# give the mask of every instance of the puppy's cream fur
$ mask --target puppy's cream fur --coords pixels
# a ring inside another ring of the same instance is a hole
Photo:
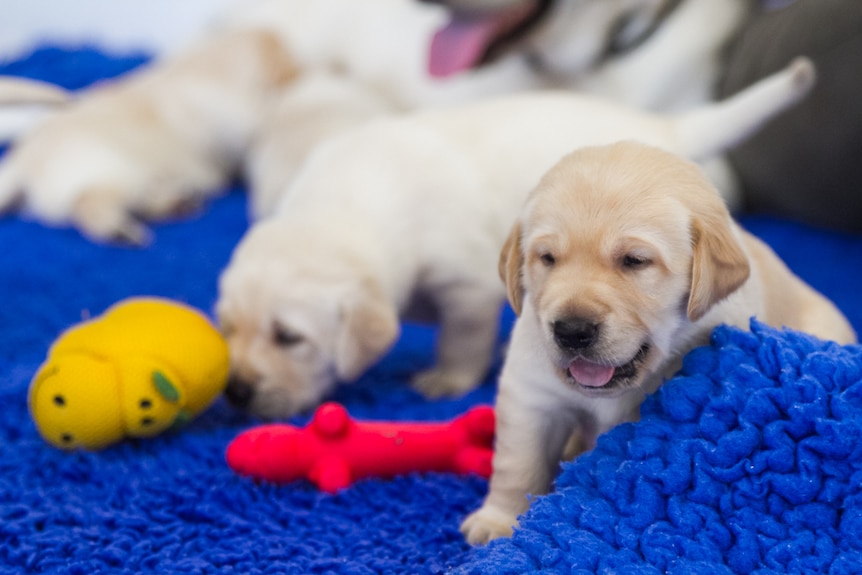
[[[394,102],[379,92],[344,75],[321,70],[309,70],[285,87],[260,115],[260,121],[244,161],[244,172],[252,193],[250,199],[252,218],[258,219],[274,213],[281,196],[314,148],[330,137],[375,118],[394,113],[398,108]]]
[[[482,507],[466,519],[461,529],[472,544],[509,534],[528,504],[528,495],[547,493],[568,440],[576,430],[582,448],[591,449],[597,435],[622,422],[637,419],[640,402],[678,368],[681,356],[692,347],[707,343],[711,329],[722,322],[747,329],[751,316],[777,327],[785,326],[844,344],[857,341],[848,321],[832,303],[795,276],[765,244],[735,225],[719,195],[697,166],[668,152],[627,141],[610,146],[581,149],[564,158],[544,176],[530,196],[501,254],[500,272],[505,281],[511,303],[519,314],[498,384],[496,449],[489,493]],[[596,328],[594,332],[562,332],[559,327],[584,323]]]
[[[497,331],[497,318],[504,294],[495,271],[499,250],[530,188],[547,169],[572,148],[636,138],[694,158],[706,158],[745,137],[769,117],[806,94],[814,78],[809,62],[801,61],[732,100],[675,117],[661,117],[565,92],[514,96],[483,103],[374,121],[318,146],[286,192],[276,214],[253,227],[239,245],[221,278],[217,312],[230,346],[234,376],[227,395],[260,416],[284,417],[317,404],[338,382],[355,379],[384,353],[398,336],[398,318],[430,303],[440,314],[441,327],[436,367],[416,378],[418,389],[430,396],[463,394],[478,385],[489,367]]]
[[[75,224],[94,239],[141,243],[147,239],[147,230],[135,217],[148,219],[165,217],[189,208],[207,196],[218,192],[237,168],[257,121],[256,113],[275,92],[297,72],[276,35],[260,30],[241,30],[207,38],[178,57],[157,63],[118,82],[100,85],[44,121],[14,144],[0,168],[0,210],[20,203],[25,211],[51,224]]]

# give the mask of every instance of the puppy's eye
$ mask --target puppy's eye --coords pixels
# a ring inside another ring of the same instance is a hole
[[[273,332],[273,340],[278,346],[285,347],[295,346],[305,340],[302,335],[286,328],[284,326],[276,325]]]
[[[542,253],[540,256],[540,260],[545,266],[549,267],[553,266],[556,262],[555,258],[552,254],[548,253]]]
[[[622,267],[629,270],[638,270],[649,266],[652,262],[648,258],[641,256],[630,254],[626,254],[622,259]]]

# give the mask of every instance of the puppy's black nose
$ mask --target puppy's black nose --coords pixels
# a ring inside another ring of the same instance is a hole
[[[575,350],[587,348],[594,344],[598,336],[599,328],[598,324],[579,318],[573,318],[574,319],[558,320],[553,322],[552,327],[555,341],[562,348]]]
[[[231,377],[224,392],[227,399],[233,406],[240,408],[246,408],[250,404],[254,394],[254,388],[248,383],[236,377]]]

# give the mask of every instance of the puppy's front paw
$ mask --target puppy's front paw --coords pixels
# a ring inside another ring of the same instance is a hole
[[[75,203],[72,215],[75,224],[84,234],[95,241],[104,242],[111,242],[137,246],[146,245],[150,240],[150,233],[147,227],[136,220],[127,208],[119,193],[110,193],[98,191],[83,193]]]
[[[510,537],[518,524],[517,517],[495,507],[484,505],[478,510],[469,515],[461,524],[460,531],[470,545],[486,545],[490,540],[502,537]]]
[[[475,375],[437,368],[418,373],[413,379],[412,384],[416,390],[427,398],[434,399],[445,397],[455,397],[463,395],[475,388],[479,383],[479,379]]]
[[[148,227],[130,216],[121,219],[105,220],[100,222],[82,221],[76,223],[83,234],[92,240],[99,242],[110,243],[135,247],[142,247],[147,245],[151,242],[152,236]]]

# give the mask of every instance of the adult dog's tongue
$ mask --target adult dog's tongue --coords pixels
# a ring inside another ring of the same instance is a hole
[[[615,371],[614,367],[605,366],[593,363],[582,359],[571,362],[568,369],[570,374],[579,384],[589,387],[601,387],[607,384],[612,378]]]
[[[496,36],[497,24],[493,17],[454,17],[452,21],[433,35],[431,45],[429,67],[429,73],[435,77],[446,77],[470,69],[479,63],[488,47]]]
[[[435,77],[446,77],[473,68],[481,62],[491,44],[498,38],[514,29],[537,9],[538,2],[521,2],[516,8],[472,15],[453,14],[450,22],[443,28],[435,33],[431,42],[429,61],[429,73]]]

